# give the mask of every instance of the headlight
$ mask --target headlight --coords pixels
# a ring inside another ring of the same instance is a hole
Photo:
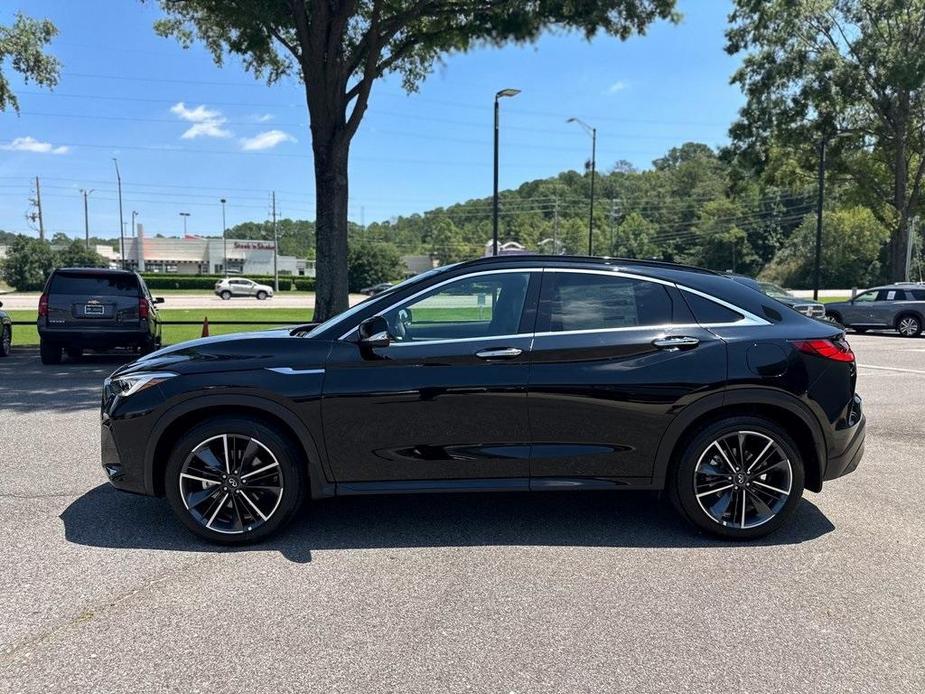
[[[154,386],[170,378],[176,377],[178,374],[171,372],[152,372],[148,373],[140,372],[116,377],[109,380],[108,384],[113,394],[123,397],[127,397],[152,386]]]

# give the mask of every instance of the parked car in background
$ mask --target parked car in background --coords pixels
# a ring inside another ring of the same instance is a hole
[[[267,285],[257,283],[251,280],[244,278],[226,278],[215,283],[214,291],[216,295],[220,296],[223,300],[228,300],[234,297],[254,297],[261,301],[273,296],[273,288]]]
[[[11,349],[12,337],[12,323],[10,317],[4,312],[0,310],[0,357],[4,357],[9,355]],[[0,301],[0,308],[4,304]]]
[[[851,300],[826,304],[827,315],[840,324],[862,333],[869,329],[893,329],[906,338],[920,335],[925,324],[925,285],[913,283],[898,283],[890,285],[873,288],[860,293]]]
[[[263,539],[293,518],[305,497],[442,491],[665,490],[682,516],[704,531],[735,540],[761,537],[783,524],[797,509],[804,487],[819,492],[825,482],[854,471],[864,452],[865,420],[856,387],[856,360],[839,326],[783,309],[768,297],[718,273],[671,264],[631,260],[545,256],[497,256],[439,268],[417,276],[319,325],[204,338],[169,347],[116,370],[102,387],[102,466],[111,484],[122,490],[165,497],[180,520],[194,533],[216,542],[241,543]]]
[[[375,296],[390,289],[394,284],[390,282],[382,282],[372,286],[361,289],[360,293],[369,296]]]
[[[798,298],[786,290],[771,282],[757,280],[743,275],[730,275],[737,281],[751,287],[807,316],[814,318],[825,318],[826,314],[825,306],[820,302]]]
[[[141,276],[134,272],[94,268],[64,268],[54,270],[48,279],[39,301],[37,324],[40,340],[40,351],[42,364],[60,364],[63,349],[72,358],[79,358],[85,348],[101,350],[122,347],[138,349],[143,355],[161,347],[161,328],[156,305],[164,302],[163,298],[153,298]]]

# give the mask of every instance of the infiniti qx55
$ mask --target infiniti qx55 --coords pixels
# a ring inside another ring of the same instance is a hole
[[[728,276],[690,267],[633,260],[504,255],[443,267],[396,285],[320,325],[205,338],[163,348],[117,370],[105,382],[102,401],[102,466],[114,487],[132,492],[163,496],[190,531],[216,542],[239,543],[263,539],[291,520],[305,500],[341,495],[448,491],[662,490],[684,518],[703,530],[730,539],[756,538],[775,530],[791,516],[805,488],[819,492],[825,482],[854,471],[864,451],[865,419],[856,389],[856,360],[839,325],[805,316]]]

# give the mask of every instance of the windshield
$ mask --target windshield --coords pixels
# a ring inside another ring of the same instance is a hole
[[[768,282],[758,282],[762,292],[771,297],[778,299],[782,298],[787,299],[792,299],[793,297],[784,289],[775,284]]]
[[[458,265],[458,263],[438,267],[407,278],[386,290],[351,307],[345,311],[314,327],[306,336],[310,338],[316,336],[337,323],[346,320],[368,306],[372,302],[378,302],[391,296],[397,291],[413,283],[446,271]]]

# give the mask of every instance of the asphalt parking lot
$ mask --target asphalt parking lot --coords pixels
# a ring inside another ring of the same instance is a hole
[[[857,472],[805,497],[791,525],[758,544],[724,544],[696,534],[650,494],[595,494],[469,495],[333,499],[313,505],[283,536],[255,548],[228,550],[198,542],[174,520],[164,501],[117,493],[105,484],[98,462],[99,383],[119,363],[109,358],[42,368],[34,351],[15,351],[0,367],[0,691],[356,691],[925,692],[925,338],[911,340],[885,335],[852,335],[868,421],[867,454]]]

